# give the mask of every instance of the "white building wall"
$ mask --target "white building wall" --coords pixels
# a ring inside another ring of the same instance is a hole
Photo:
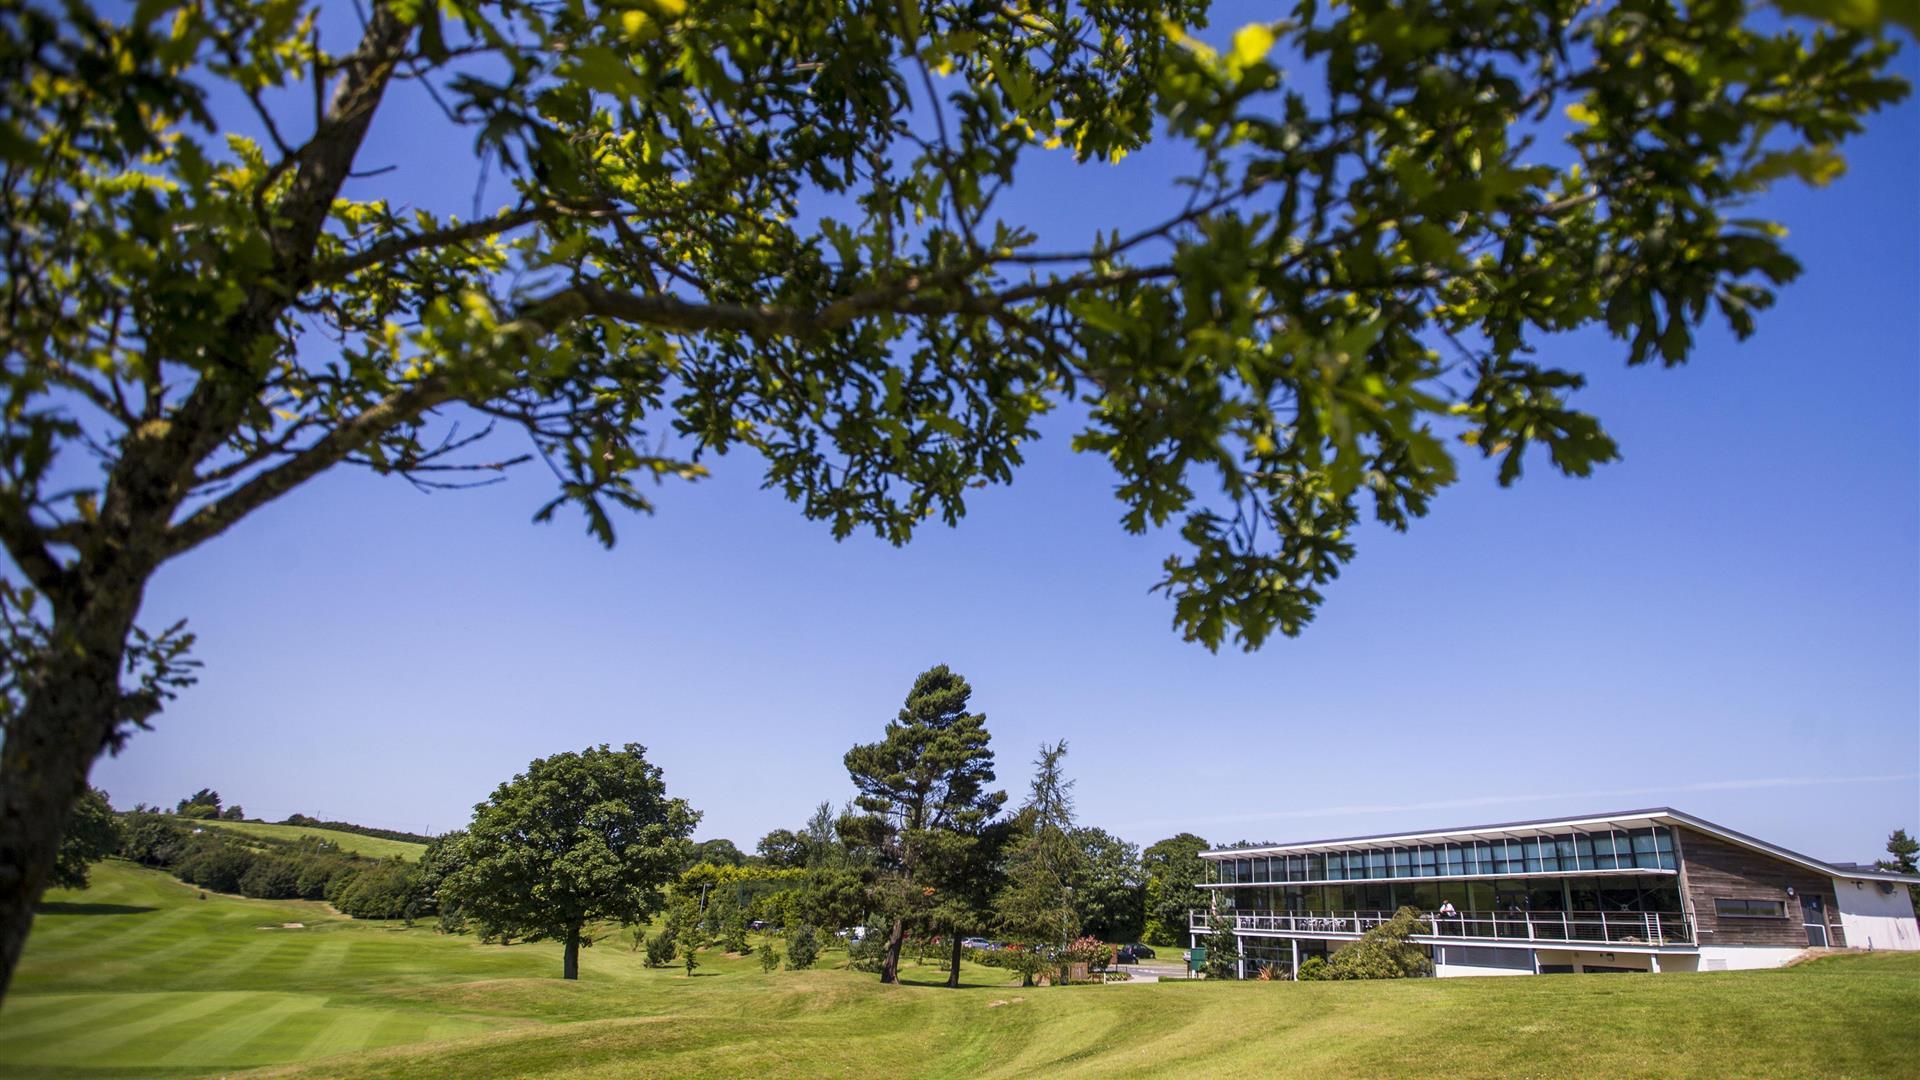
[[[1881,882],[1834,878],[1833,883],[1846,945],[1858,949],[1920,950],[1920,924],[1916,920],[1910,894],[1905,885],[1893,884],[1890,891],[1884,890]]]
[[[1699,950],[1699,971],[1744,970],[1771,968],[1782,966],[1804,952],[1802,948],[1758,946],[1720,946],[1702,945]]]

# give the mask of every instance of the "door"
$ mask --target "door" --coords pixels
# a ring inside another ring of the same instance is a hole
[[[1828,943],[1828,933],[1825,918],[1822,898],[1811,895],[1806,895],[1801,898],[1809,947],[1826,947]]]

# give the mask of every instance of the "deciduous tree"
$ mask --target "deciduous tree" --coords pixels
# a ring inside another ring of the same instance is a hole
[[[105,792],[89,786],[81,794],[60,845],[53,875],[53,885],[60,888],[83,889],[88,888],[91,865],[115,853],[121,847],[121,829]]]
[[[1144,926],[1145,877],[1138,846],[1127,842],[1097,827],[1087,827],[1075,830],[1075,839],[1082,851],[1084,874],[1075,892],[1075,902],[1083,932],[1108,942],[1131,942],[1141,940]]]
[[[897,544],[927,520],[958,521],[974,485],[1008,482],[1049,410],[1079,413],[1075,447],[1112,463],[1125,528],[1179,527],[1161,581],[1181,633],[1210,647],[1299,632],[1347,559],[1363,512],[1403,529],[1455,475],[1455,452],[1489,455],[1511,483],[1532,449],[1572,476],[1616,457],[1615,443],[1569,400],[1583,377],[1539,353],[1550,336],[1593,324],[1618,339],[1627,362],[1682,363],[1712,310],[1744,337],[1797,265],[1744,203],[1781,176],[1830,179],[1862,115],[1904,94],[1871,30],[1880,5],[1791,0],[1851,28],[1815,33],[1732,0],[1437,0],[1297,4],[1214,51],[1195,40],[1202,0],[1014,4],[688,0],[558,5],[521,0],[372,0],[352,23],[316,1],[69,3],[0,9],[0,540],[12,560],[0,582],[0,978],[10,977],[87,769],[194,678],[184,627],[140,628],[140,605],[155,572],[330,469],[348,463],[442,487],[541,459],[558,481],[539,519],[572,505],[605,543],[617,508],[649,509],[648,481],[702,475],[715,454],[754,450],[770,485],[842,536],[863,528]],[[1141,193],[1138,220],[1046,245],[996,203],[1036,154],[1115,163],[1159,130],[1186,176]],[[455,127],[507,203],[463,218],[406,204],[361,157],[396,79],[425,84],[435,103],[406,122]],[[483,441],[498,426],[523,437],[508,450]]]
[[[1205,891],[1199,887],[1204,867],[1198,855],[1209,847],[1204,839],[1191,833],[1182,833],[1149,845],[1141,855],[1146,878],[1144,901],[1146,912],[1145,942],[1157,945],[1173,945],[1185,942],[1189,924],[1189,911],[1211,907]]]
[[[447,877],[441,889],[471,916],[507,934],[540,934],[564,941],[563,978],[578,978],[578,954],[586,924],[601,919],[640,922],[661,909],[662,889],[673,881],[684,862],[688,838],[699,817],[683,800],[668,797],[660,769],[646,761],[643,747],[630,743],[618,749],[601,746],[536,760],[477,807],[466,840],[467,865]]]

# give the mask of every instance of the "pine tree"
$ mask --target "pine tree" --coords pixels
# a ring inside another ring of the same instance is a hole
[[[1920,842],[1911,837],[1904,828],[1897,828],[1890,834],[1886,847],[1891,858],[1879,861],[1877,865],[1883,869],[1911,875],[1920,872],[1920,865],[1916,865],[1920,857]],[[1914,906],[1920,910],[1920,885],[1909,884],[1908,889]]]
[[[891,922],[880,972],[881,982],[897,982],[900,951],[909,922],[925,922],[939,895],[938,869],[947,861],[936,859],[923,866],[923,853],[956,835],[974,834],[985,828],[1005,801],[1005,793],[986,790],[995,777],[984,715],[967,712],[972,688],[963,677],[942,665],[921,673],[881,742],[854,746],[844,760],[859,794],[855,803],[864,814],[844,816],[837,831],[875,857],[879,874],[871,896]]]
[[[1064,741],[1041,749],[1029,795],[1015,819],[1006,882],[995,905],[1002,933],[1038,955],[1057,955],[1079,932],[1079,918],[1074,899],[1075,888],[1085,876],[1085,852],[1074,837],[1072,790],[1073,782],[1065,778],[1061,764],[1068,749]],[[1031,972],[1023,969],[1023,984],[1031,983]]]
[[[800,925],[789,937],[787,947],[787,963],[790,970],[803,970],[811,967],[818,957],[818,945],[814,929],[808,925]]]
[[[1233,921],[1231,916],[1215,916],[1212,921],[1211,932],[1206,940],[1205,973],[1211,979],[1237,978],[1241,952],[1239,938],[1233,931]]]

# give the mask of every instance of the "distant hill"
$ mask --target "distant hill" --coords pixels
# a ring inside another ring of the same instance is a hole
[[[216,828],[244,835],[272,839],[293,840],[303,836],[313,836],[334,843],[342,850],[378,858],[397,856],[408,861],[417,861],[426,849],[426,843],[393,839],[325,827],[211,819],[175,818],[183,824]]]

